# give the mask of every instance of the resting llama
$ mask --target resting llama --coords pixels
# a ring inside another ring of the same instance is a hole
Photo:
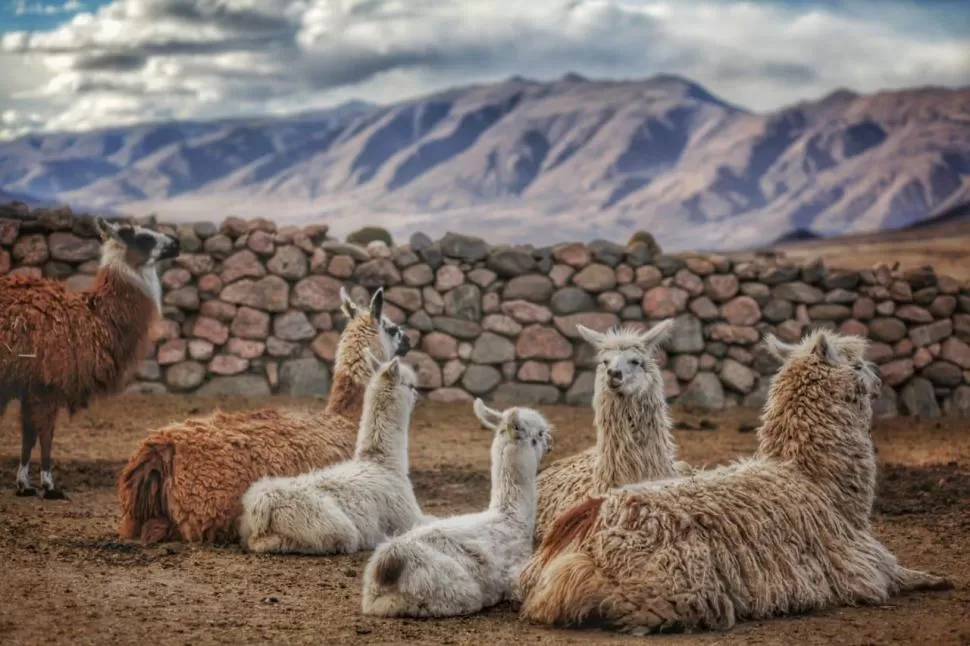
[[[29,461],[38,436],[41,444],[41,482],[45,499],[66,498],[54,485],[51,452],[57,414],[62,407],[72,414],[87,407],[93,398],[115,394],[127,384],[135,367],[150,350],[152,325],[160,314],[161,289],[156,266],[158,261],[179,255],[179,239],[137,226],[111,224],[97,217],[95,223],[102,242],[100,267],[89,290],[74,293],[59,281],[6,275],[0,278],[0,415],[10,400],[20,399],[22,450],[16,492],[19,497],[37,495],[29,480]]]
[[[578,324],[580,335],[598,351],[593,404],[597,438],[595,446],[581,453],[558,460],[539,473],[535,538],[539,542],[559,514],[590,496],[602,494],[617,486],[678,476],[678,468],[689,469],[684,463],[675,463],[675,449],[661,371],[654,358],[654,351],[669,335],[675,321],[667,318],[643,333],[629,329],[614,329],[602,334]]]
[[[540,413],[526,408],[511,408],[501,413],[486,407],[479,398],[473,407],[481,423],[496,432],[491,449],[491,500],[487,511],[431,521],[377,547],[365,569],[362,600],[363,612],[368,615],[421,617],[466,615],[496,604],[512,596],[517,574],[531,554],[536,492],[536,472],[540,461],[551,445],[550,426]]]
[[[575,625],[590,621],[638,634],[671,629],[731,629],[737,620],[759,619],[846,604],[882,603],[899,591],[947,587],[944,578],[904,568],[870,532],[876,465],[870,434],[871,400],[881,388],[874,365],[864,359],[866,340],[819,330],[792,347],[768,336],[768,346],[784,363],[772,382],[759,433],[759,447],[754,457],[688,478],[624,487],[574,507],[558,519],[521,575],[522,617],[547,624]]]
[[[237,520],[242,510],[241,497],[253,482],[267,475],[292,476],[349,459],[353,453],[366,385],[372,373],[363,352],[369,350],[382,359],[407,353],[411,345],[403,330],[382,316],[383,290],[374,293],[368,310],[360,309],[341,289],[342,307],[349,320],[337,346],[332,388],[324,411],[271,409],[231,413],[217,412],[212,415],[163,427],[145,438],[119,476],[118,492],[122,515],[119,531],[122,538],[139,539],[148,544],[163,540],[210,541],[234,541],[237,537]]]
[[[422,517],[408,474],[408,436],[411,414],[417,398],[417,378],[413,370],[396,357],[384,365],[365,350],[374,372],[365,394],[363,412],[353,459],[334,466],[289,478],[267,477],[255,482],[242,498],[243,511],[239,530],[243,547],[253,552],[324,554],[353,553],[363,549],[372,549],[385,538],[411,529]]]

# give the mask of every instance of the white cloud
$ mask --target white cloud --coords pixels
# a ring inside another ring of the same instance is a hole
[[[135,120],[282,112],[334,103],[352,97],[386,102],[456,84],[498,79],[515,74],[548,79],[572,70],[593,77],[640,77],[671,72],[691,78],[731,101],[755,109],[769,109],[844,87],[866,91],[926,84],[958,85],[970,82],[970,40],[913,30],[911,23],[885,21],[889,11],[871,12],[871,19],[810,6],[795,9],[750,2],[604,0],[129,0],[112,2],[93,13],[80,13],[50,32],[4,34],[0,51],[44,62],[48,76],[36,76],[32,93],[20,88],[13,100],[44,101],[44,128],[83,128]]]

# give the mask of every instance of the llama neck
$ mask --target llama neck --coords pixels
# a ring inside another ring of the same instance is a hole
[[[609,388],[603,370],[597,370],[594,417],[597,434],[594,473],[597,493],[603,493],[612,488],[641,481],[675,476],[675,447],[670,430],[671,424],[668,407],[661,391],[630,397],[620,394]]]
[[[536,465],[530,465],[522,457],[514,446],[507,446],[497,451],[493,451],[491,471],[491,490],[489,510],[497,512],[510,519],[522,524],[530,534],[534,528],[537,493]]]
[[[407,474],[409,469],[408,458],[408,439],[410,420],[410,410],[394,401],[385,401],[388,395],[393,398],[393,393],[377,393],[376,396],[369,396],[365,404],[360,424],[354,459],[380,463],[401,473]]]
[[[333,381],[325,412],[329,416],[338,415],[359,422],[362,414],[365,387],[354,379],[352,375],[341,372],[337,368]]]
[[[107,345],[119,366],[133,365],[146,354],[150,343],[151,326],[159,315],[158,301],[147,291],[146,285],[140,273],[133,270],[125,263],[121,270],[117,263],[103,263],[87,293],[88,302],[93,315],[102,321],[111,332],[111,340]]]
[[[876,469],[874,449],[868,433],[871,415],[861,419],[851,414],[840,414],[835,407],[822,411],[816,401],[802,406],[790,403],[783,406],[767,407],[759,434],[758,455],[790,463],[811,482],[822,489],[843,515],[860,527],[868,527],[874,500]]]

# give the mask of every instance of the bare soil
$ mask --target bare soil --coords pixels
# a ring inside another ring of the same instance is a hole
[[[109,399],[70,420],[62,416],[55,440],[55,477],[71,499],[64,501],[17,498],[12,494],[20,441],[16,405],[0,421],[0,471],[11,485],[0,493],[0,639],[2,644],[288,644],[587,644],[624,643],[638,640],[598,631],[551,630],[519,621],[513,609],[503,605],[473,617],[443,620],[377,620],[359,614],[360,579],[368,553],[334,558],[251,556],[234,546],[202,546],[171,543],[149,548],[117,540],[116,474],[139,440],[153,427],[221,407],[228,409],[270,405],[321,406],[321,401],[271,400],[237,402],[168,396]],[[921,421],[899,419],[877,423],[873,432],[881,464],[879,495],[874,515],[875,533],[909,566],[947,575],[955,584],[954,590],[897,597],[884,606],[834,609],[805,616],[741,624],[731,632],[651,637],[653,644],[883,644],[887,643],[970,644],[970,434],[959,420]],[[424,404],[416,411],[411,444],[413,475],[419,499],[432,514],[477,510],[487,505],[489,434],[478,426],[469,407]],[[750,411],[736,411],[702,418],[675,412],[680,456],[696,464],[719,464],[754,450],[756,415]],[[593,441],[591,411],[580,408],[552,407],[544,409],[556,426],[553,459],[581,450]]]
[[[902,230],[842,236],[835,238],[783,244],[775,247],[793,261],[804,262],[815,257],[821,257],[829,267],[858,270],[871,268],[875,264],[883,262],[892,267],[897,261],[904,270],[931,264],[938,275],[945,275],[960,280],[970,280],[970,219],[952,222],[943,222]]]

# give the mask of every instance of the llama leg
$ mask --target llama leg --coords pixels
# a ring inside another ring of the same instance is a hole
[[[951,582],[944,578],[925,572],[905,568],[900,566],[896,568],[896,575],[901,593],[902,592],[932,590],[947,590],[953,587]]]
[[[35,427],[39,436],[41,448],[41,481],[43,492],[42,497],[46,499],[66,499],[64,493],[55,487],[52,472],[52,447],[54,431],[58,407],[48,399],[38,395],[30,396],[31,401],[31,416]]]
[[[17,475],[16,496],[36,496],[37,492],[35,488],[30,486],[29,471],[29,465],[33,448],[36,442],[37,434],[30,412],[30,404],[26,396],[21,399],[21,422],[22,448],[20,464]]]

